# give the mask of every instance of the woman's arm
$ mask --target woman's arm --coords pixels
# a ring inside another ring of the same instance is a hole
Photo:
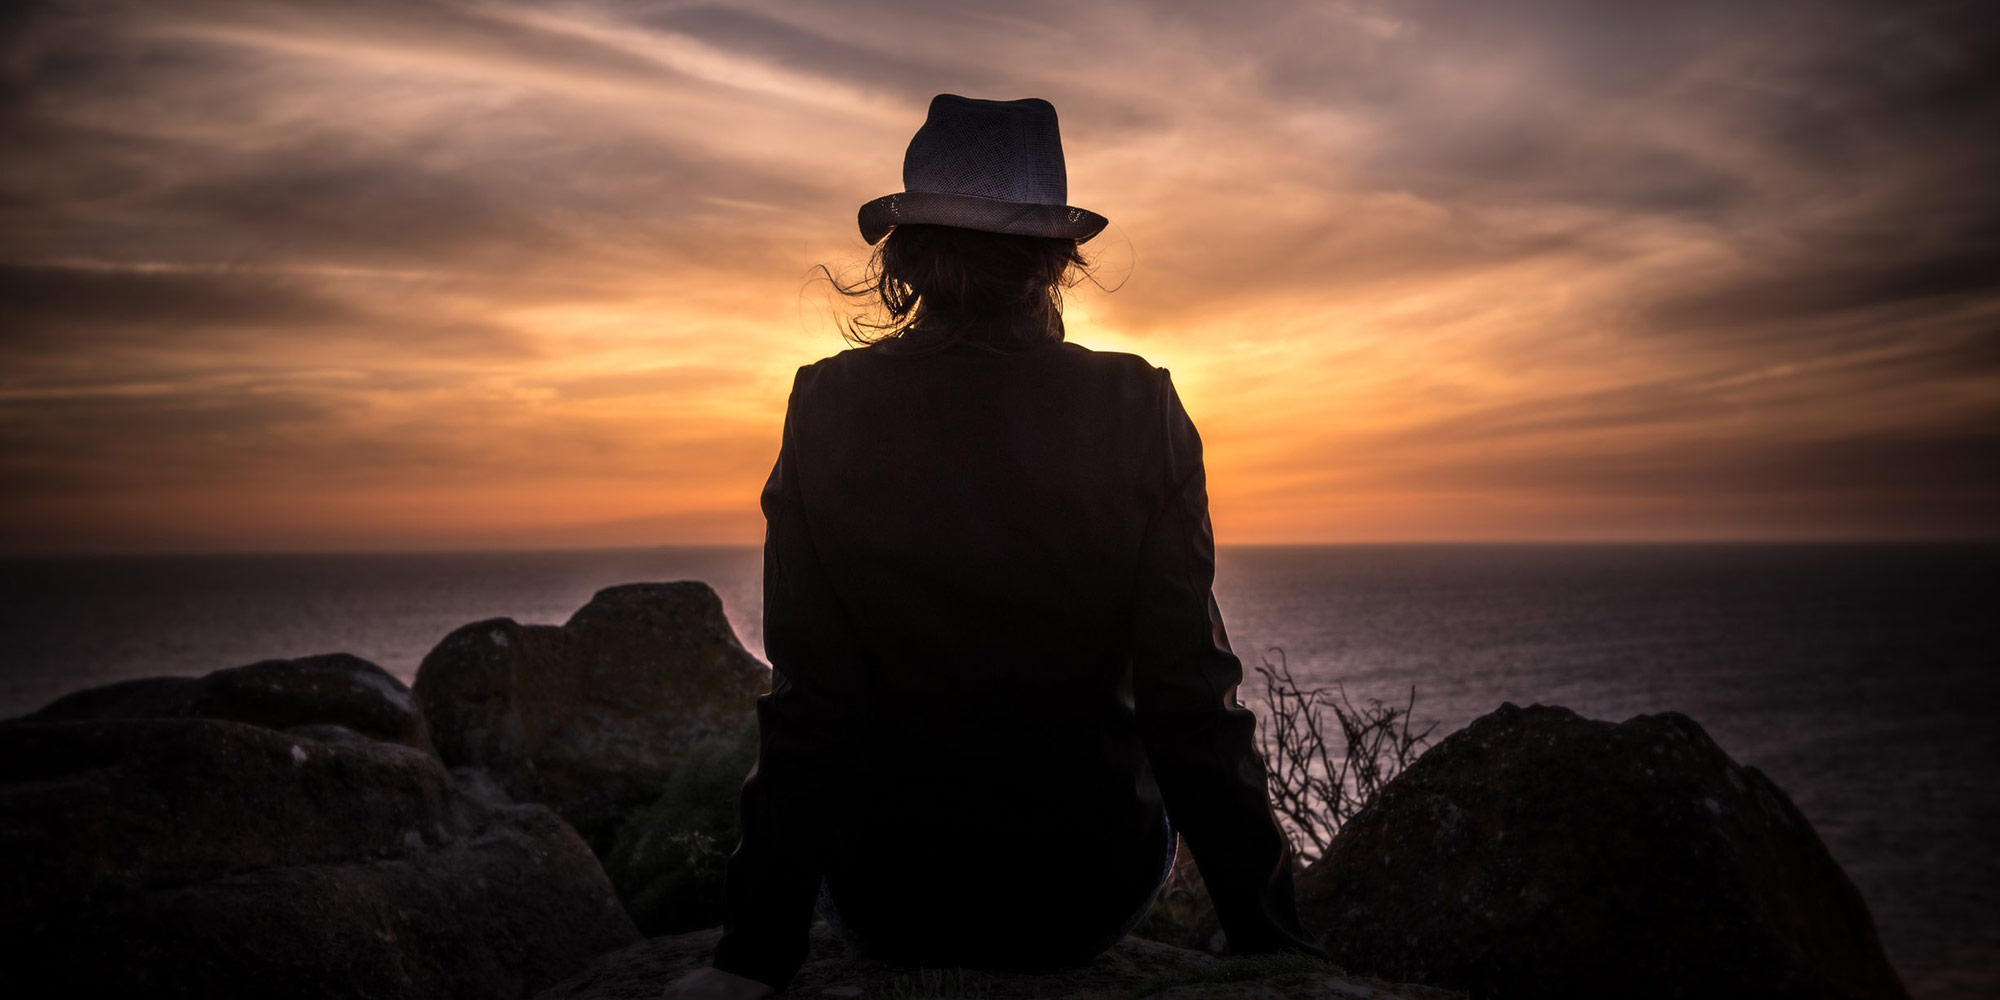
[[[1255,744],[1255,716],[1235,699],[1243,669],[1228,643],[1212,592],[1214,556],[1200,439],[1165,370],[1160,371],[1160,391],[1165,430],[1165,500],[1153,516],[1142,551],[1134,625],[1133,691],[1140,731],[1170,819],[1187,841],[1213,900],[1232,952],[1243,953],[1294,951],[1325,957],[1325,952],[1297,921],[1290,846],[1268,802],[1265,766]]]
[[[773,672],[771,690],[758,698],[759,756],[740,796],[741,840],[728,862],[725,879],[725,930],[712,964],[717,969],[783,989],[806,959],[814,906],[825,866],[822,853],[839,823],[842,784],[862,766],[863,741],[875,731],[864,662],[844,612],[823,574],[804,516],[792,426],[806,381],[803,368],[789,400],[779,454],[760,498],[768,529],[764,549],[764,641]]]

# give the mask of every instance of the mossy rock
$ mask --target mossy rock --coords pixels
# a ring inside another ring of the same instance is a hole
[[[724,876],[728,857],[738,843],[738,804],[741,788],[758,756],[757,728],[753,720],[733,739],[715,739],[695,746],[667,778],[658,799],[620,824],[604,866],[633,921],[648,935],[676,933],[714,926],[722,922]]]

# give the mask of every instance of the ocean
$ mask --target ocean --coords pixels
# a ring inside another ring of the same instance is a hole
[[[1790,794],[1867,898],[1889,955],[1916,998],[1953,1000],[2000,996],[2000,793],[2000,544],[1443,545],[1227,547],[1218,552],[1216,592],[1233,646],[1245,662],[1244,703],[1261,704],[1259,661],[1281,657],[1303,685],[1344,684],[1351,697],[1401,703],[1415,686],[1416,716],[1442,736],[1506,701],[1565,705],[1588,717],[1616,720],[1672,709],[1694,717],[1738,763],[1759,767]],[[489,617],[559,624],[601,587],[627,582],[701,579],[716,588],[744,646],[761,656],[758,548],[668,548],[528,552],[35,558],[0,561],[0,717],[24,714],[69,690],[147,675],[196,674],[267,658],[347,651],[411,680],[425,652],[455,626]]]

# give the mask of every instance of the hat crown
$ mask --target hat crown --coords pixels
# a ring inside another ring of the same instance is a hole
[[[1020,203],[1062,205],[1067,201],[1067,179],[1056,113],[1050,102],[1037,98],[1003,101],[976,99],[941,93],[933,98],[925,121],[909,144],[902,173],[907,191],[965,195]]]

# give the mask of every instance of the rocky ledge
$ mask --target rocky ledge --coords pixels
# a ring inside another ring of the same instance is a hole
[[[9,905],[0,912],[0,946],[11,974],[25,982],[60,983],[68,995],[338,998],[519,997],[572,973],[593,956],[639,939],[589,848],[551,810],[534,805],[496,807],[462,792],[434,755],[398,744],[322,741],[226,720],[164,718],[0,724],[0,882],[8,885]]]
[[[842,998],[975,997],[985,1000],[1220,1000],[1452,1000],[1464,994],[1436,988],[1351,976],[1334,964],[1302,956],[1225,958],[1130,936],[1083,968],[1046,975],[997,973],[953,968],[912,969],[885,965],[854,956],[823,921],[812,928],[811,956],[784,996],[813,1000]],[[654,1000],[664,984],[708,962],[720,937],[719,928],[651,939],[602,956],[583,972],[540,994],[535,1000]]]
[[[414,691],[375,665],[346,654],[264,661],[195,678],[150,678],[75,693],[0,727],[0,878],[11,904],[0,910],[0,963],[17,981],[56,983],[73,995],[431,998],[646,998],[713,954],[726,856],[735,844],[735,796],[754,759],[753,705],[769,671],[741,648],[707,585],[685,582],[607,587],[561,627],[491,619],[455,629],[425,658]],[[1191,856],[1184,855],[1141,931],[1085,967],[1049,977],[889,967],[852,956],[822,925],[790,997],[1350,998],[1561,997],[1907,1000],[1861,897],[1788,796],[1762,773],[1732,761],[1692,718],[1670,712],[1607,723],[1552,706],[1507,704],[1437,743],[1345,825],[1321,859],[1298,875],[1300,916],[1338,965],[1298,957],[1230,958]]]

